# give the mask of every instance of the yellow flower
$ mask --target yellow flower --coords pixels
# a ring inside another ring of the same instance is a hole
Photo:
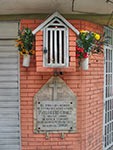
[[[85,33],[87,31],[81,30],[80,33]]]
[[[20,51],[20,54],[23,55],[28,55],[28,51],[26,49],[22,49],[22,51]]]
[[[100,35],[99,34],[95,34],[95,39],[98,40],[100,39]]]
[[[30,54],[29,53],[26,49],[23,49],[23,53],[26,55]]]
[[[35,54],[35,50],[31,50],[33,49],[29,50],[29,53],[33,55]]]
[[[23,52],[21,51],[20,50],[20,54],[23,55]]]
[[[88,34],[89,32],[90,31],[81,30],[80,33],[83,34]]]

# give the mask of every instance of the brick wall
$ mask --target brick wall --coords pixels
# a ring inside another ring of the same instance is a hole
[[[45,138],[46,134],[33,134],[33,97],[38,91],[48,80],[53,74],[53,72],[38,72],[36,64],[36,56],[31,56],[31,63],[29,68],[22,67],[22,57],[21,55],[20,68],[20,85],[21,107],[21,128],[22,146],[22,150],[102,150],[102,129],[103,107],[103,95],[104,73],[104,59],[103,55],[94,55],[90,57],[90,65],[88,71],[79,70],[78,67],[77,61],[76,59],[75,71],[71,72],[65,72],[61,77],[73,91],[77,97],[77,130],[75,134],[64,134],[64,139],[61,139],[61,134],[49,134],[50,138],[48,140]],[[103,32],[103,27],[99,25],[87,21],[75,20],[69,20],[69,22],[79,30],[84,29],[96,32]],[[39,24],[43,22],[43,20],[21,20],[21,26],[29,27],[35,29]],[[37,47],[36,50],[38,49],[42,50],[42,47]],[[75,46],[73,44],[72,49],[75,50]],[[41,50],[39,55],[42,55]]]

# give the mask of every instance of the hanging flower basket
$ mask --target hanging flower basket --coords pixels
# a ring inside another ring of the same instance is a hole
[[[76,56],[78,59],[79,67],[80,67],[84,70],[88,70],[88,55],[95,54],[93,53],[98,54],[103,53],[103,44],[107,43],[108,42],[103,40],[104,35],[99,35],[98,33],[87,31],[82,30],[82,32],[81,30],[78,36],[78,39],[76,41]]]
[[[23,66],[25,67],[29,67],[30,63],[30,55],[34,55],[35,54],[35,50],[33,49],[34,41],[34,35],[32,34],[32,30],[29,28],[24,28],[23,26],[23,29],[19,31],[19,36],[18,40],[15,40],[15,42],[17,42],[16,48],[17,46],[18,48],[18,49],[21,55],[23,55]]]
[[[23,55],[23,66],[25,67],[29,67],[30,65],[30,55]]]
[[[83,70],[88,70],[89,58],[88,57],[86,58],[82,58],[81,63],[80,65]]]

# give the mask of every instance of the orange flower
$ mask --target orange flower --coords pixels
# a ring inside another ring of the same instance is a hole
[[[35,53],[35,50],[32,50],[32,55],[36,54]]]
[[[15,40],[15,42],[19,42],[19,38],[18,40]]]
[[[23,42],[21,41],[20,40],[16,46],[17,47]]]

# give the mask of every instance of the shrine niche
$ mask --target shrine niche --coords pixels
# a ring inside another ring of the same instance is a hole
[[[76,69],[76,56],[75,58],[76,53],[75,49],[76,43],[75,43],[77,36],[79,33],[79,31],[68,21],[58,12],[54,12],[53,14],[49,16],[46,20],[35,28],[32,33],[35,35],[36,39],[35,45],[36,49],[36,71],[39,72],[53,72],[55,68],[59,68],[59,71],[64,72],[74,72]]]
[[[42,87],[34,97],[34,132],[37,133],[75,133],[76,129],[76,97],[74,93],[72,91],[60,77],[51,77],[49,81]]]

